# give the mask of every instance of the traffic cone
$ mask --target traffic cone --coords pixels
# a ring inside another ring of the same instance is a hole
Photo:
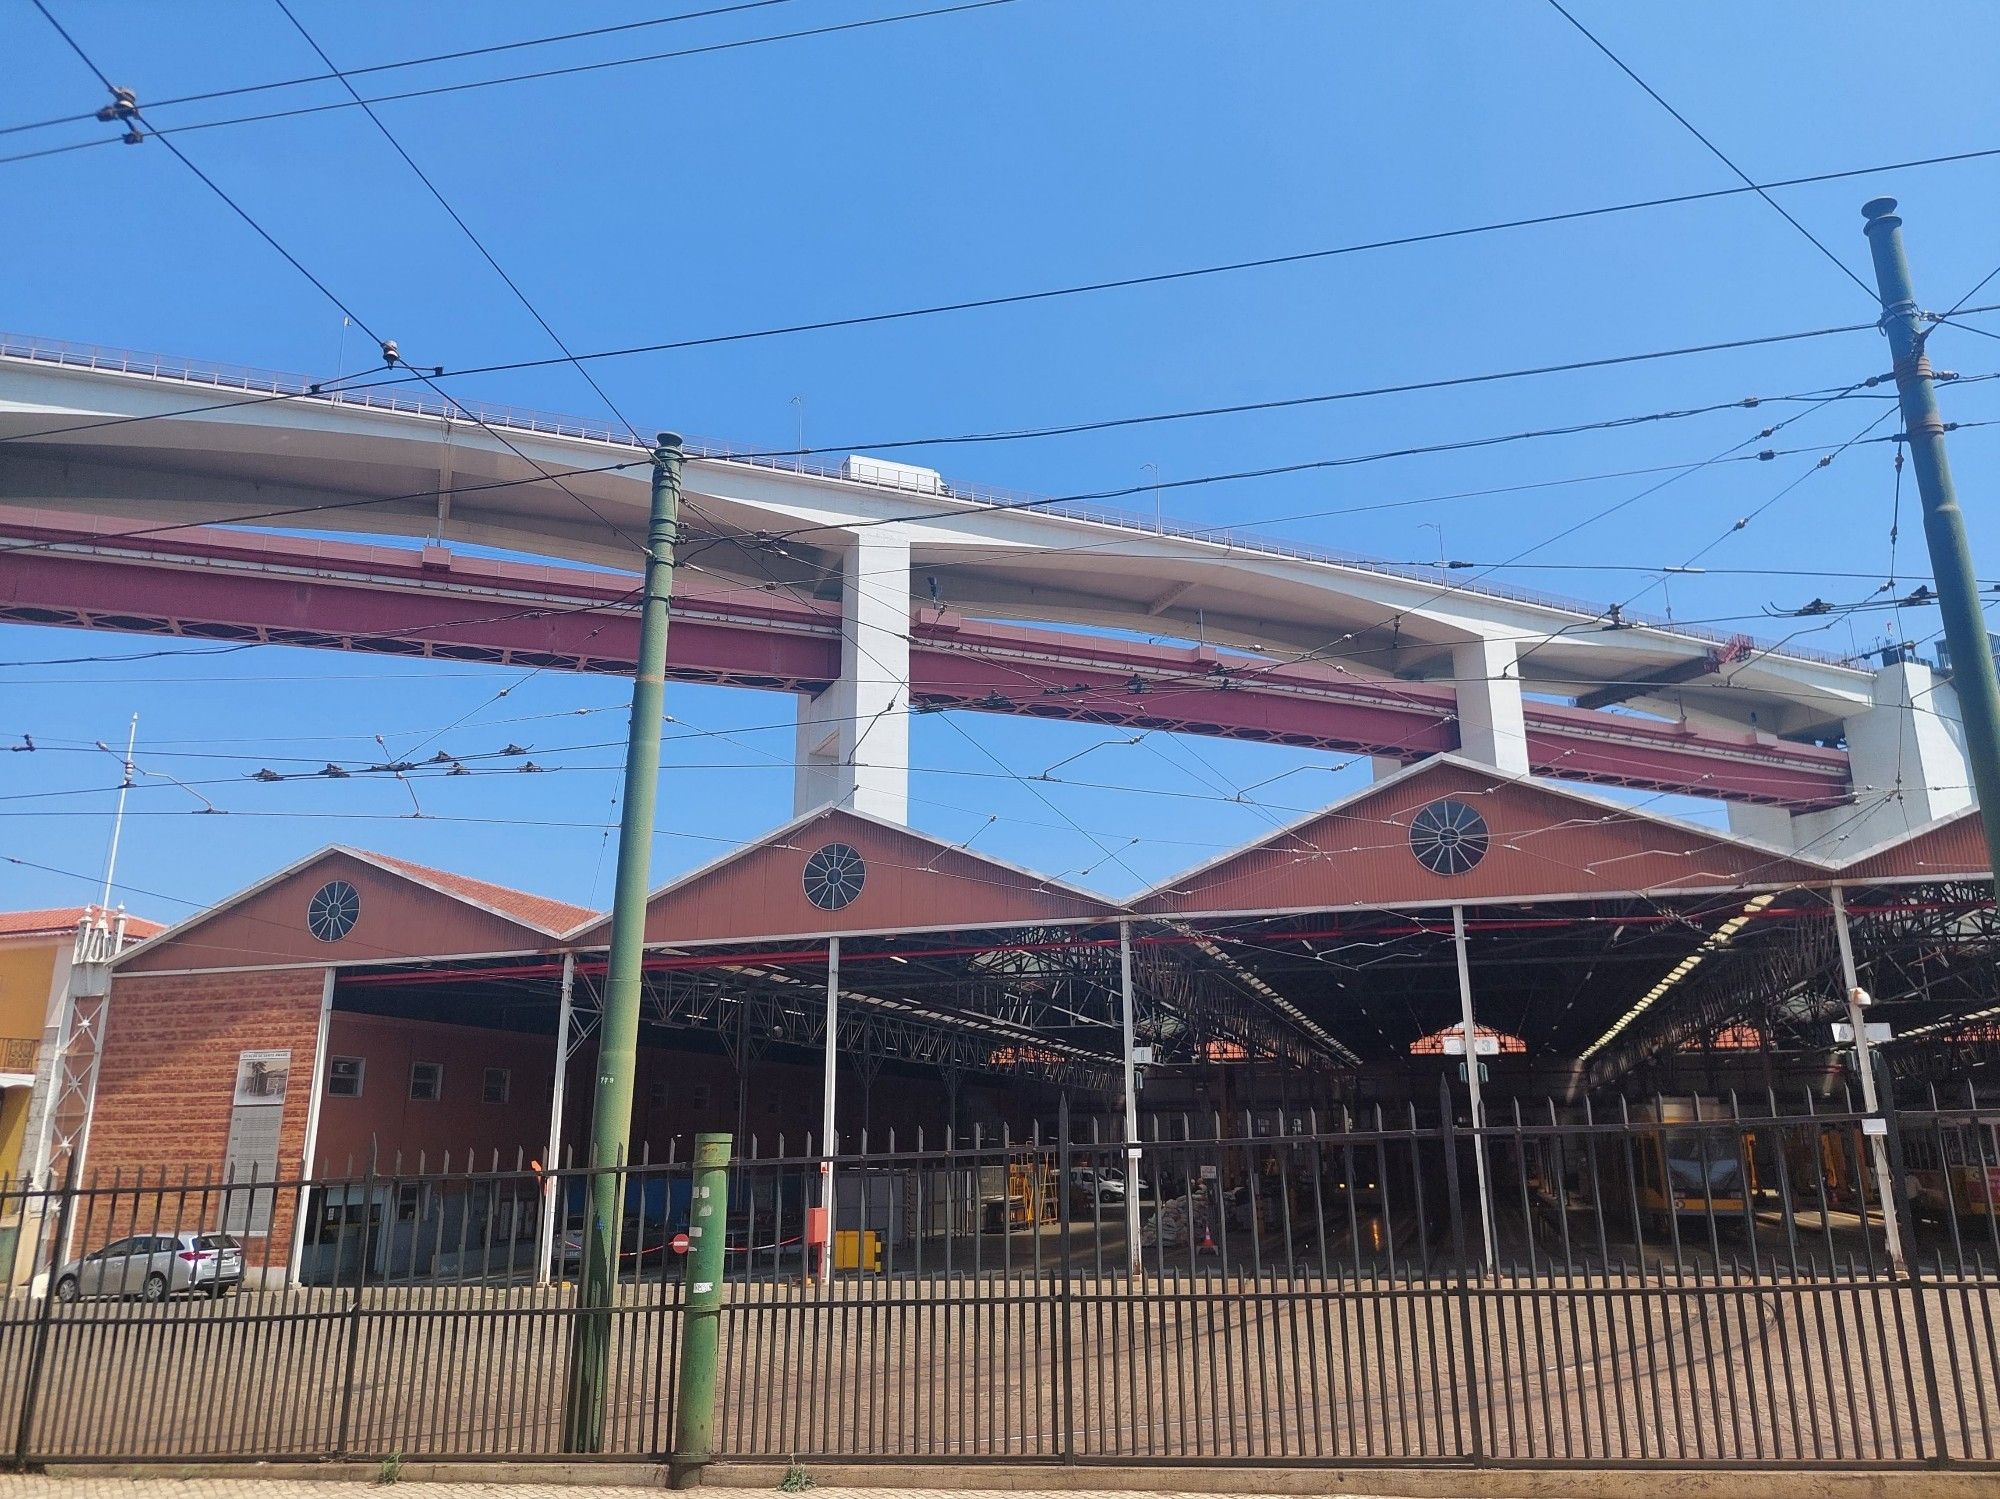
[[[1199,1252],[1219,1253],[1209,1226],[1205,1219],[1203,1226],[1203,1232],[1202,1241],[1199,1247]]]

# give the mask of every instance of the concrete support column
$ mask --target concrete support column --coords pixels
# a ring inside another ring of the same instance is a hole
[[[1853,804],[1789,817],[1783,809],[1730,805],[1730,830],[1784,848],[1836,859],[1965,810],[1974,800],[1958,700],[1950,682],[1923,663],[1907,662],[1881,668],[1873,678],[1870,705],[1843,720],[1854,790]]]
[[[1513,774],[1527,775],[1529,768],[1525,725],[1515,645],[1511,640],[1477,639],[1454,646],[1453,657],[1461,755]]]
[[[907,820],[909,720],[910,545],[894,527],[875,527],[852,532],[843,555],[841,678],[819,695],[800,702],[795,781],[795,812],[831,803],[900,823]]]
[[[1910,662],[1885,667],[1876,673],[1871,691],[1872,707],[1847,719],[1845,726],[1856,792],[1863,801],[1892,798],[1900,805],[1903,823],[1914,828],[1970,807],[1974,802],[1958,699],[1951,685],[1927,665]]]

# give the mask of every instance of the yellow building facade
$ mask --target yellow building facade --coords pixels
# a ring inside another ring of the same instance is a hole
[[[23,1159],[38,1081],[58,1038],[80,926],[97,911],[90,907],[66,907],[31,911],[0,913],[0,1179],[18,1177],[26,1164]],[[136,939],[161,930],[158,924],[127,917],[127,939]]]

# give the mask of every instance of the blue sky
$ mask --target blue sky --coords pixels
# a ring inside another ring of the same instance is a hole
[[[384,120],[574,350],[616,347],[1245,259],[1732,185],[1731,173],[1542,0],[1367,7],[1268,0],[1013,0],[978,11],[383,105]],[[1747,195],[1087,297],[602,363],[594,372],[633,420],[754,444],[856,444],[1277,398],[1868,322],[1873,302],[1770,207]],[[140,714],[140,767],[119,872],[130,905],[171,919],[329,841],[352,842],[592,904],[606,903],[623,684],[288,651],[166,652],[138,638],[0,628],[0,736],[32,735],[44,751],[0,756],[0,853],[88,876],[102,867],[117,764],[98,750]],[[1575,14],[1759,182],[2000,146],[2000,10],[1950,2],[1885,16],[1856,6],[1576,3]],[[341,315],[154,141],[0,164],[9,209],[0,324],[13,331],[321,374],[343,358]],[[981,716],[917,718],[912,821],[944,836],[1122,894],[1361,784],[1366,768],[1270,748],[1154,737],[1099,749],[1041,782],[1034,773],[1115,734]],[[1844,400],[1785,429],[1798,458],[1711,467],[1544,546],[1496,579],[1775,635],[1762,609],[1866,596],[1889,567],[1890,444],[1857,444],[1737,532],[1729,530],[1885,409]],[[951,477],[1067,494],[1824,388],[1887,368],[1873,333],[1429,393],[933,454]],[[418,361],[458,367],[550,354],[545,336],[358,110],[182,133],[181,147],[327,284]],[[1794,404],[1279,478],[1165,490],[1169,518],[1241,526],[1397,560],[1509,558],[1655,483],[1593,476],[1704,459],[1803,409]],[[779,696],[675,688],[654,871],[662,880],[789,816],[792,704]],[[108,74],[147,101],[322,70],[275,3],[48,3]],[[1948,307],[2000,261],[2000,158],[1781,190],[1783,205],[1866,281],[1860,202],[1898,195],[1923,303]],[[362,79],[371,95],[926,9],[914,0],[790,0],[756,10]],[[582,13],[532,5],[293,4],[335,63],[348,68],[544,34]],[[1,126],[96,108],[103,91],[28,3],[0,5]],[[385,748],[529,746],[561,774],[478,778],[406,789],[368,779],[259,785],[247,771],[377,756]],[[1999,576],[1994,429],[1967,429],[1952,444],[1982,576]],[[460,395],[602,415],[574,369],[460,380]],[[320,85],[152,112],[166,126],[344,97]],[[0,863],[0,907],[87,898],[87,882]],[[1967,375],[2000,370],[2000,342],[1944,329],[1933,356]],[[1866,615],[1801,639],[1843,652],[1878,642],[1889,622]],[[2000,418],[2000,388],[1980,383],[1944,393],[1950,420]],[[0,156],[105,135],[95,123],[0,136]],[[1925,576],[1913,493],[1906,488],[1900,577]],[[1646,576],[1719,540],[1702,578]],[[599,4],[592,25],[666,14],[640,5]]]

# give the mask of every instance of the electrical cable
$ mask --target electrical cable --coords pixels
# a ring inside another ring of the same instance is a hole
[[[1185,409],[1030,428],[882,441],[847,442],[785,451],[800,457],[844,453],[875,453],[904,449],[1037,440],[1165,423],[1299,408],[1359,397],[1354,394],[1338,393],[1274,398],[1260,401]],[[1755,396],[1703,405],[1400,449],[1338,461],[1345,463],[1373,462],[1385,458],[1433,454],[1507,444],[1518,441],[1651,424],[1776,403],[1815,400],[1821,391],[1777,396]],[[1361,392],[1365,395],[1401,392],[1391,390]],[[1893,394],[1872,398],[1893,402]]]
[[[1739,519],[1732,528],[1732,532],[1703,548],[1681,565],[1685,567],[1691,567],[1703,556],[1729,534],[1747,527],[1753,519],[1803,482],[1808,477],[1831,464],[1834,458],[1851,446],[1866,437],[1867,433],[1884,420],[1896,413],[1896,408],[1892,406],[1876,417],[1854,437],[1849,439],[1831,454],[1823,454],[1815,464],[1780,490],[1750,514]],[[1783,427],[1808,417],[1858,388],[1857,384],[1829,396],[1803,412],[1797,413],[1763,432],[1758,440],[1770,436]],[[1613,622],[1623,619],[1624,610],[1628,608],[1655,585],[1649,583],[1607,611]],[[1534,655],[1546,645],[1553,642],[1559,636],[1552,636],[1547,640],[1519,654],[1514,667],[1518,671],[1523,662]],[[1670,479],[1643,492],[1634,498],[1642,498],[1674,480]],[[1564,531],[1550,541],[1559,540],[1572,532]],[[1762,659],[1767,652],[1759,652],[1752,660]],[[1613,511],[1632,501],[1627,501],[1620,505],[1612,507]],[[1518,561],[1518,556],[1509,561]],[[1592,519],[1602,519],[1602,515]],[[1607,516],[1612,511],[1606,511]]]
[[[1841,393],[1837,392],[1807,410],[1790,417],[1726,449],[1700,464],[1684,469],[1585,519],[1575,523],[1557,534],[1506,559],[1507,563],[1516,563],[1527,555],[1646,497],[1663,487],[1717,462],[1726,460],[1751,443],[1767,438],[1780,429],[1809,415],[1839,397]],[[1350,641],[1367,632],[1367,627],[1353,630],[1318,648],[1277,659],[1264,661],[1258,665],[1230,675],[1232,681],[1258,677],[1287,664],[1320,660],[1331,646]],[[1372,628],[1387,628],[1395,619],[1459,590],[1458,585],[1448,585],[1441,588],[1428,599],[1394,611]],[[1209,686],[1217,686],[1212,673],[1190,674],[1208,682]],[[1549,643],[1547,637],[1539,637],[1543,644]],[[778,533],[784,537],[798,533]],[[1845,389],[1849,391],[1859,387],[1851,386]],[[1602,614],[1592,616],[1601,620]],[[814,527],[805,530],[825,529]]]
[[[393,356],[394,345],[377,333],[337,295],[182,151],[172,140],[162,138],[162,144],[263,241],[319,291],[333,305],[381,346],[386,356]],[[465,411],[465,415],[540,474],[613,533],[648,556],[647,544],[636,540],[547,471],[519,447],[473,411]],[[151,128],[139,110],[110,83],[106,75],[55,18],[42,0],[32,0],[38,10],[74,52],[99,79],[121,107],[121,116]],[[457,405],[431,377],[413,369],[415,377],[452,405]]]
[[[580,64],[313,105],[307,105],[165,127],[147,126],[152,134],[162,136],[318,115],[357,107],[458,94],[484,88],[572,76],[745,49],[750,47],[860,31],[906,22],[937,18],[1013,4],[1020,0],[961,0],[950,5],[643,55]]]
[[[1328,403],[1577,371],[1715,351],[1760,343],[1874,330],[1872,322],[1810,333],[1620,356],[1389,386],[1365,388],[1308,398],[1290,398],[1281,404]],[[984,505],[985,510],[1029,510],[1090,500],[1125,497],[1171,487],[1181,488],[1233,479],[1259,477],[1325,466],[1338,466],[1338,461],[1314,460],[1303,463],[1188,480],[1154,481],[1113,489]],[[981,513],[961,503],[955,507],[803,526],[759,535],[788,540],[826,530],[850,530],[938,518],[955,518]],[[1388,458],[1407,455],[1400,451],[1381,455]]]
[[[1486,231],[1462,230],[1273,259],[938,304],[889,312],[821,320],[587,352],[573,357],[585,361],[630,357],[907,320],[955,312],[1023,304],[1143,285],[1185,280],[1226,271],[1299,261]],[[1395,394],[1743,349],[1860,332],[1878,332],[1875,321],[1791,333],[1747,338],[1443,380],[1391,385],[1323,399],[1352,399],[1362,395]],[[560,357],[510,361],[450,370],[450,378],[538,369],[568,362]],[[408,382],[408,378],[356,385],[357,391]],[[2000,305],[1961,310],[1973,313],[2000,310]],[[1244,410],[1260,409],[1253,403]]]
[[[461,494],[475,494],[574,477],[614,472],[648,465],[648,459],[633,459],[614,463],[536,473],[533,477],[454,485],[448,488],[328,502],[236,515],[164,523],[117,530],[100,539],[113,542],[211,526],[240,525],[257,521],[340,512],[374,506],[438,499]],[[0,545],[0,557],[15,552],[42,551],[86,542],[94,538],[81,536],[59,540],[23,541]]]
[[[566,357],[618,421],[623,422],[635,441],[642,441],[637,427],[629,420],[586,367],[575,360],[572,351],[512,276],[500,264],[496,258],[386,125],[376,110],[355,91],[350,75],[337,68],[323,48],[299,20],[285,0],[273,0],[281,12],[363,110],[369,120],[547,336]],[[735,9],[790,2],[786,0],[750,0],[750,5],[729,7]]]
[[[332,304],[387,351],[393,347],[265,229],[238,202],[201,169],[170,139],[161,142],[248,227],[315,287]],[[635,548],[644,557],[651,556],[647,543],[628,532],[563,483],[474,410],[461,407],[430,376],[417,372],[415,377],[533,469],[617,537]]]
[[[175,154],[181,158],[192,169],[196,170],[197,175],[202,177],[202,180],[223,197],[225,202],[235,209],[239,215],[244,218],[246,222],[250,224],[253,229],[257,229],[260,234],[275,248],[279,250],[294,267],[299,270],[308,277],[308,279],[313,281],[314,285],[335,302],[335,305],[341,305],[338,301],[338,299],[333,297],[331,292],[310,273],[304,266],[288,253],[284,251],[282,246],[279,246],[275,240],[271,239],[269,235],[264,233],[249,216],[224,193],[209,179],[196,168],[194,168],[192,163],[188,161],[186,157],[176,149]],[[63,34],[66,40],[69,40],[66,32]],[[348,310],[343,305],[343,312]],[[100,71],[99,76],[101,79],[103,76]],[[170,149],[173,149],[171,143],[169,143]],[[73,40],[70,45],[75,46]],[[45,16],[47,13],[43,7]],[[361,320],[356,319],[357,323]],[[365,322],[362,326],[366,327]],[[62,29],[58,27],[59,32]],[[38,5],[39,7],[39,0],[37,0]],[[53,17],[49,18],[53,21]],[[510,448],[513,445],[509,444]],[[520,455],[524,457],[525,455]]]
[[[1968,332],[1984,337],[2000,339],[2000,333],[1970,324],[1958,321],[1949,315],[1938,315],[1933,318],[1934,323],[1950,327],[1960,331]],[[1970,309],[1974,311],[1983,311],[1992,309]]]
[[[1582,23],[1558,0],[1549,0],[1550,5],[1600,52],[1672,117],[1738,178],[1802,235],[1829,261],[1872,300],[1877,300],[1877,293],[1795,217],[1760,187],[1727,155]]]
[[[161,143],[247,226],[321,293],[325,298],[380,345],[387,356],[394,346],[378,333],[210,177],[171,140],[163,139]],[[650,555],[646,544],[633,538],[570,489],[474,412],[467,411],[466,416],[515,454],[621,539],[636,545],[642,555]],[[124,99],[105,74],[47,8],[43,0],[31,1],[76,55],[118,101]],[[415,371],[416,377],[449,403],[451,399],[431,378]],[[135,105],[129,109],[130,118],[151,128]]]
[[[430,55],[328,73],[226,88],[150,101],[149,107],[157,109],[305,86],[338,78],[363,76],[633,31],[790,3],[792,0],[741,0],[737,3],[707,9]],[[96,119],[94,114],[86,113],[0,127],[0,136]]]

